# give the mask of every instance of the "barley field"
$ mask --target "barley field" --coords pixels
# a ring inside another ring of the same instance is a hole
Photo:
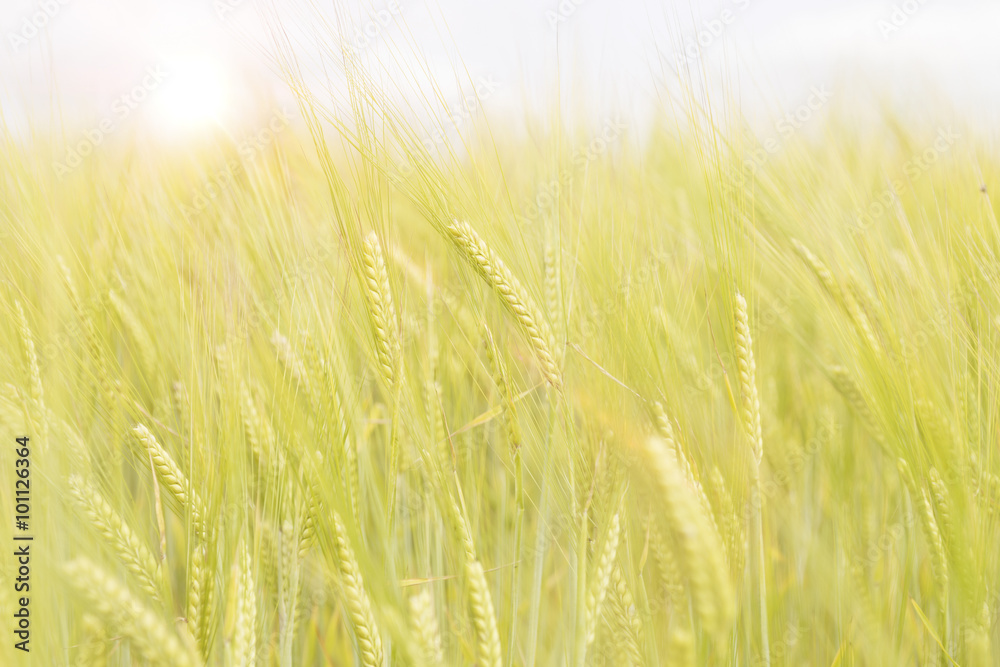
[[[214,140],[186,150],[137,140],[72,159],[56,136],[0,134],[0,456],[2,665],[482,665],[995,666],[1000,658],[1000,227],[992,194],[1000,190],[996,143],[972,123],[920,121],[886,110],[859,129],[833,104],[776,152],[756,143],[733,98],[674,98],[647,129],[617,118],[574,130],[553,115],[530,121],[527,134],[477,116],[464,122],[459,143],[426,139],[456,118],[413,121],[364,62],[337,53],[347,83],[344,108],[329,104],[308,83],[278,34],[272,58],[296,98],[296,108],[260,117],[271,139],[243,146]]]

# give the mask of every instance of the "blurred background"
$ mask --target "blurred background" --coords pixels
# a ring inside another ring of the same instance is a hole
[[[335,64],[346,52],[371,65],[374,79],[413,114],[451,114],[458,123],[483,113],[491,119],[551,113],[554,108],[598,124],[610,114],[628,114],[632,123],[647,124],[684,91],[717,97],[746,115],[757,128],[778,136],[803,124],[830,101],[859,112],[895,107],[913,120],[948,109],[980,128],[997,128],[1000,108],[1000,38],[1000,2],[983,0],[661,0],[507,0],[495,2],[377,0],[373,2],[248,0],[3,0],[0,4],[0,115],[12,134],[74,135],[97,128],[105,136],[126,125],[142,135],[171,141],[211,129],[228,131],[247,122],[261,128],[281,108],[294,115],[294,101],[278,72],[273,37],[279,33],[311,88],[339,108],[347,108]],[[436,93],[423,85],[436,80]]]

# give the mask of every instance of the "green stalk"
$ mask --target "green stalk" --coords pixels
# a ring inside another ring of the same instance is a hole
[[[753,548],[759,599],[760,631],[762,662],[763,667],[770,667],[770,658],[765,567],[762,519],[762,511],[763,497],[761,491],[759,466],[752,456],[752,462],[751,519],[751,530],[755,544]]]
[[[523,461],[519,447],[514,454],[514,461],[515,473],[514,488],[516,508],[515,524],[511,602],[511,616],[509,632],[507,658],[507,667],[511,667],[513,663],[514,649],[518,614],[519,594],[521,579],[520,575],[521,571],[520,564],[523,536],[524,511],[523,484]]]

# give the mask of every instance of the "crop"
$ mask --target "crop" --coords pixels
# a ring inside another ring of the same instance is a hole
[[[278,61],[298,98],[305,129],[284,133],[202,208],[189,207],[190,194],[228,149],[203,145],[183,159],[168,151],[100,152],[63,179],[46,170],[47,141],[6,138],[0,173],[0,444],[0,508],[13,518],[16,437],[31,440],[32,658],[37,664],[316,665],[993,665],[1000,656],[1000,229],[991,195],[1000,188],[1000,164],[971,128],[926,128],[888,114],[877,122],[879,141],[865,140],[832,110],[821,135],[798,137],[763,166],[744,159],[753,148],[739,120],[721,127],[707,112],[688,125],[655,121],[641,143],[634,127],[579,160],[591,138],[542,122],[531,140],[503,127],[464,126],[464,148],[433,153],[357,60],[343,59],[354,107],[336,112],[311,93],[278,42]],[[17,571],[9,527],[0,536],[0,616],[9,624],[20,602],[7,574]],[[22,659],[5,626],[0,663]],[[556,181],[559,192],[540,206],[539,184]]]

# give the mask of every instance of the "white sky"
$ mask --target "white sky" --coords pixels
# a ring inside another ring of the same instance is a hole
[[[287,91],[269,72],[253,41],[265,42],[260,7],[270,8],[298,42],[315,33],[318,23],[308,4],[320,4],[331,18],[335,4],[375,36],[363,45],[366,58],[389,58],[398,69],[414,65],[413,43],[449,98],[462,99],[454,82],[456,64],[467,70],[469,79],[499,82],[483,104],[490,116],[521,107],[544,109],[553,101],[557,67],[563,84],[564,104],[597,120],[620,108],[647,115],[655,106],[654,76],[658,50],[670,64],[683,36],[691,43],[701,29],[703,44],[693,61],[715,80],[724,69],[746,113],[768,122],[807,100],[811,86],[832,86],[838,101],[869,102],[888,92],[915,115],[945,105],[983,127],[1000,128],[1000,2],[981,0],[561,0],[528,0],[478,2],[458,0],[397,0],[398,12],[385,0],[367,2],[322,0],[0,0],[0,111],[8,123],[20,128],[28,118],[38,129],[86,127],[108,117],[119,123],[122,95],[139,116],[159,133],[199,123],[235,124],[249,115],[263,90],[290,107]],[[318,51],[302,42],[300,54],[308,63]],[[880,22],[894,20],[900,25],[890,35]],[[569,100],[573,81],[581,82],[583,92]],[[146,76],[152,71],[165,72],[162,83]],[[716,18],[718,37],[706,33]],[[390,56],[390,49],[403,47],[403,55]],[[232,11],[219,11],[222,4],[237,5]]]

